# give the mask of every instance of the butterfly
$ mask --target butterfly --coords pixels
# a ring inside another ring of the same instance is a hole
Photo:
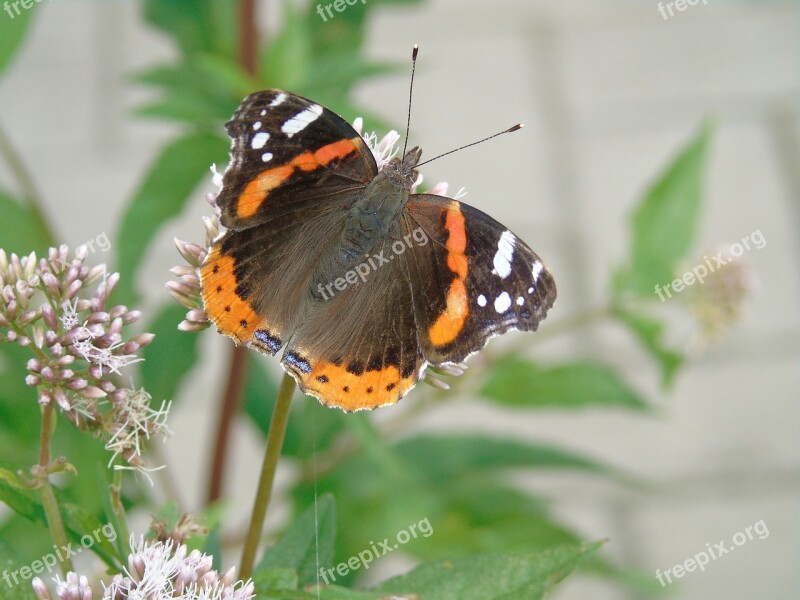
[[[490,338],[510,330],[534,331],[556,299],[556,282],[540,258],[511,231],[481,211],[455,199],[428,193],[414,193],[422,150],[415,146],[400,156],[389,157],[385,145],[373,152],[367,140],[341,117],[316,102],[276,89],[255,92],[245,98],[225,127],[232,140],[229,164],[223,175],[216,201],[226,232],[215,240],[201,268],[201,287],[206,312],[219,331],[241,344],[272,356],[282,350],[281,364],[305,393],[346,412],[394,404],[413,388],[428,368],[459,364],[484,346]]]

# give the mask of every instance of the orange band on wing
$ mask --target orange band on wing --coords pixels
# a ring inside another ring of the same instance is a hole
[[[452,342],[462,330],[469,313],[469,302],[463,280],[457,278],[453,280],[448,290],[446,301],[446,309],[428,329],[428,335],[433,345],[442,346]]]
[[[417,378],[416,371],[404,379],[397,367],[390,365],[378,370],[364,371],[359,374],[352,373],[344,367],[321,361],[311,361],[311,371],[307,373],[290,368],[290,372],[295,376],[304,392],[315,396],[325,405],[340,408],[347,412],[365,409],[370,410],[381,406],[395,403],[415,385]]]
[[[234,339],[237,343],[246,345],[253,341],[253,337],[256,331],[269,331],[271,335],[276,335],[269,326],[256,312],[249,302],[236,294],[237,282],[234,270],[235,264],[233,257],[220,254],[218,245],[214,247],[201,267],[201,279],[202,293],[205,310],[220,332]]]
[[[267,198],[271,191],[279,187],[290,178],[296,170],[308,172],[327,165],[337,159],[343,159],[358,150],[355,139],[344,139],[326,145],[313,152],[306,152],[294,158],[290,163],[264,170],[246,185],[238,199],[236,208],[237,216],[241,218],[252,217]]]
[[[453,201],[446,210],[444,226],[448,233],[448,237],[445,246],[448,253],[447,258],[448,268],[457,276],[452,281],[448,289],[445,309],[428,329],[428,336],[433,346],[442,346],[453,342],[463,329],[469,314],[469,301],[465,285],[469,268],[469,261],[465,253],[467,242],[466,228],[464,217],[457,202]]]

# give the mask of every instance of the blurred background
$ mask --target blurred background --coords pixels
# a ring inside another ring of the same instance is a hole
[[[547,506],[547,520],[582,540],[608,539],[601,553],[604,562],[568,578],[551,596],[559,599],[726,598],[797,598],[800,593],[800,407],[800,346],[798,233],[800,217],[800,122],[798,52],[800,6],[793,2],[699,2],[681,9],[653,0],[593,2],[542,0],[380,2],[365,0],[324,22],[306,2],[257,2],[261,44],[281,43],[281,85],[304,94],[314,86],[297,79],[300,89],[290,88],[297,51],[286,28],[311,28],[309,35],[352,36],[340,23],[357,21],[359,57],[395,68],[329,93],[321,88],[315,99],[341,111],[347,120],[364,113],[375,124],[402,129],[406,115],[410,47],[420,44],[410,140],[430,157],[522,121],[527,128],[425,166],[425,183],[448,181],[452,192],[465,186],[467,201],[510,227],[545,259],[559,285],[556,305],[535,336],[510,335],[489,344],[495,354],[508,347],[547,365],[592,359],[613,368],[647,408],[589,402],[573,407],[544,404],[527,410],[489,403],[468,382],[448,395],[430,394],[421,411],[415,394],[373,416],[378,426],[393,427],[400,414],[414,420],[397,437],[454,433],[565,448],[606,466],[620,476],[565,469],[528,469],[509,460],[509,486]],[[145,19],[142,2],[54,0],[39,3],[27,40],[0,83],[0,124],[31,172],[59,240],[75,245],[108,234],[112,248],[95,259],[120,264],[119,236],[141,183],[165,145],[187,129],[180,119],[147,119],[134,112],[159,97],[159,91],[133,78],[159,64],[180,62],[180,44]],[[701,209],[685,271],[717,248],[761,231],[767,245],[743,255],[753,280],[745,314],[720,337],[709,342],[658,302],[654,309],[670,323],[664,342],[688,357],[669,388],[661,385],[661,369],[618,322],[600,319],[584,327],[559,326],[607,304],[614,269],[627,262],[632,214],[649,187],[709,119],[710,125]],[[198,360],[176,393],[171,440],[159,448],[185,510],[203,510],[218,409],[231,349],[228,339],[205,331],[200,337]],[[181,206],[153,223],[153,242],[141,249],[136,273],[122,271],[138,288],[138,308],[152,312],[167,304],[168,268],[181,262],[171,239],[202,240],[201,216],[211,212],[203,196],[215,190],[207,173]],[[224,488],[233,536],[245,526],[264,440],[251,412],[235,421]],[[655,575],[762,520],[769,532],[662,589]],[[279,470],[280,495],[267,520],[276,533],[307,497],[297,482],[308,454],[297,451]],[[396,526],[367,529],[344,506],[339,527],[355,550],[397,530]],[[368,573],[368,582],[403,570],[434,549],[393,555]],[[517,548],[556,527],[526,529],[523,519],[512,521],[519,537],[507,545]],[[469,550],[480,550],[498,516],[489,510]],[[461,526],[433,513],[431,539]],[[276,360],[258,357],[259,368],[275,381],[280,374]],[[0,165],[0,181],[7,190],[17,185],[5,162]],[[339,503],[363,506],[347,496],[348,479],[340,478]],[[314,448],[317,440],[301,421],[296,434]],[[395,517],[399,525],[429,516],[420,510]],[[465,377],[488,377],[479,358]],[[157,483],[152,503],[161,504],[171,494]],[[507,504],[500,488],[486,503]],[[457,550],[460,537],[454,533],[443,547]],[[221,121],[208,121],[208,129],[221,136]],[[145,503],[139,517],[146,526],[149,510]],[[498,532],[494,550],[507,544]]]

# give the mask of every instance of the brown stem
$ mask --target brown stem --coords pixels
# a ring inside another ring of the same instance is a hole
[[[231,430],[236,416],[240,409],[242,391],[247,369],[247,350],[241,347],[233,347],[231,353],[226,387],[219,411],[211,471],[207,495],[207,503],[210,504],[221,498]]]
[[[219,499],[222,494],[226,461],[231,430],[235,417],[239,412],[243,382],[246,376],[246,350],[236,347],[232,351],[229,365],[228,378],[217,422],[217,429],[206,502],[211,503]],[[244,69],[252,75],[256,74],[258,67],[258,31],[256,25],[257,20],[255,0],[240,0],[239,7],[240,60]]]
[[[242,0],[240,4],[240,59],[242,66],[249,74],[254,75],[257,73],[258,65],[258,32],[256,24],[256,5],[255,0]]]

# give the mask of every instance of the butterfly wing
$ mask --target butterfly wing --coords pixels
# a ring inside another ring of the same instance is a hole
[[[481,349],[490,338],[510,330],[534,331],[556,299],[556,286],[553,278],[541,259],[521,240],[502,225],[481,211],[461,202],[440,196],[424,194],[410,196],[404,223],[404,234],[430,238],[430,243],[412,245],[406,258],[411,278],[416,319],[422,351],[426,360],[435,365],[460,362]]]
[[[264,90],[252,94],[245,98],[225,127],[232,139],[231,158],[222,180],[222,188],[216,199],[221,211],[221,223],[229,228],[242,229],[256,225],[275,217],[337,198],[368,184],[377,173],[377,166],[371,152],[360,135],[345,121],[333,112],[310,100],[281,90]]]
[[[349,411],[374,408],[396,402],[412,389],[423,373],[426,364],[419,345],[412,292],[404,262],[393,254],[392,246],[399,238],[399,224],[390,238],[352,269],[329,284],[325,290],[325,297],[318,302],[292,335],[282,359],[283,367],[295,377],[303,391],[318,398],[322,403]]]
[[[276,354],[302,315],[311,278],[325,250],[335,245],[344,225],[347,208],[377,173],[375,160],[360,135],[340,117],[310,100],[279,90],[266,90],[251,94],[241,104],[226,127],[232,139],[231,157],[216,201],[221,211],[221,221],[229,230],[214,243],[201,269],[202,292],[206,311],[220,332],[231,337],[239,344],[250,345],[265,353]]]

